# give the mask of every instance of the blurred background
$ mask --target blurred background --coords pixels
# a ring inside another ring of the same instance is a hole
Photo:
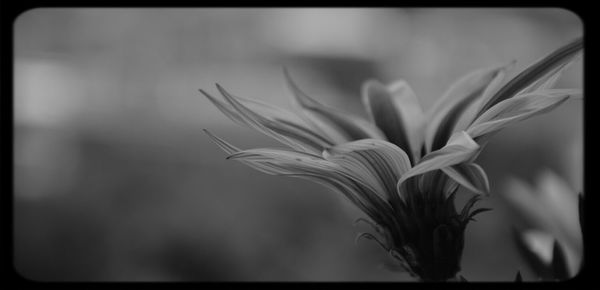
[[[373,241],[354,242],[355,234],[367,229],[351,223],[363,215],[341,197],[307,181],[266,175],[229,160],[200,130],[205,128],[243,148],[278,146],[274,141],[230,121],[197,92],[199,88],[215,93],[217,82],[235,94],[289,108],[290,94],[283,79],[282,66],[288,67],[298,84],[308,93],[324,103],[365,117],[360,102],[360,84],[372,78],[387,82],[405,78],[427,109],[455,80],[472,70],[517,60],[516,71],[584,33],[582,23],[575,13],[560,9],[211,9],[45,9],[28,10],[14,22],[14,213],[15,269],[26,278],[45,281],[411,281],[408,275],[388,270],[381,265],[386,255]],[[501,198],[505,180],[512,175],[528,182],[542,169],[552,169],[578,190],[582,189],[583,164],[583,100],[571,100],[554,111],[509,128],[496,135],[478,159],[490,178],[493,194],[479,205],[495,209],[480,216],[468,226],[461,274],[471,281],[512,281],[518,269],[526,281],[531,275],[515,249],[510,230],[518,222]],[[582,88],[582,64],[580,60],[566,71],[556,87]]]

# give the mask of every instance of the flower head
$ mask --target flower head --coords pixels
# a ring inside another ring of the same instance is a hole
[[[533,268],[542,279],[564,279],[575,276],[581,265],[583,257],[583,243],[581,225],[581,214],[580,210],[583,194],[577,192],[563,179],[551,171],[547,170],[539,174],[534,188],[519,179],[511,178],[507,184],[507,187],[503,196],[519,216],[523,216],[529,224],[528,228],[518,233],[518,241],[529,251],[535,255],[538,263],[532,262]],[[546,269],[556,264],[557,247],[564,252],[564,273],[554,273]]]
[[[471,210],[481,195],[474,195],[458,213],[454,207],[454,197],[459,185],[479,194],[488,194],[490,190],[488,179],[483,169],[473,162],[491,135],[508,125],[555,108],[577,92],[573,90],[551,89],[560,72],[575,59],[582,47],[582,40],[578,39],[537,62],[510,80],[505,81],[510,64],[476,71],[460,79],[437,102],[429,111],[423,112],[413,91],[406,82],[400,81],[387,85],[374,81],[367,81],[362,88],[363,100],[369,119],[359,118],[326,106],[305,94],[285,71],[286,80],[293,95],[295,112],[235,96],[217,84],[217,88],[223,97],[224,102],[201,90],[216,107],[235,122],[252,128],[288,146],[288,149],[257,149],[241,150],[207,131],[206,132],[229,156],[267,174],[305,178],[324,185],[341,194],[366,214],[375,231],[360,236],[375,240],[403,265],[405,270],[423,280],[447,280],[454,277],[460,269],[465,225],[474,215],[488,209]]]

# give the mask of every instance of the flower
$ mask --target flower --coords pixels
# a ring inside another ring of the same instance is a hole
[[[516,178],[511,178],[508,182],[503,197],[517,214],[525,219],[530,225],[516,234],[520,245],[535,256],[527,259],[538,276],[543,279],[565,279],[574,276],[579,270],[583,257],[583,241],[582,237],[580,208],[582,199],[582,193],[577,194],[575,190],[565,181],[550,170],[546,170],[538,175],[535,188]],[[558,268],[567,270],[557,271],[557,259],[563,259],[566,265]],[[562,254],[564,250],[564,258],[556,256]]]
[[[286,149],[263,148],[242,150],[205,130],[215,143],[229,154],[228,159],[237,160],[267,174],[304,178],[324,185],[341,194],[366,214],[370,220],[362,219],[373,226],[375,233],[364,233],[359,236],[375,240],[391,255],[398,260],[406,271],[424,281],[443,281],[453,278],[459,272],[466,224],[477,214],[489,209],[471,209],[481,196],[476,194],[468,200],[460,212],[455,209],[454,198],[459,185],[479,194],[488,194],[490,190],[488,179],[483,169],[473,162],[491,135],[510,124],[553,109],[577,93],[576,90],[551,89],[563,69],[577,57],[582,48],[582,39],[577,39],[535,63],[504,83],[510,64],[476,71],[457,81],[427,112],[423,112],[413,91],[404,80],[387,85],[374,81],[367,81],[363,87],[363,101],[370,120],[347,114],[326,106],[305,94],[284,70],[288,85],[293,94],[294,112],[259,102],[234,96],[218,84],[217,88],[226,101],[221,101],[204,91],[200,90],[218,109],[235,122],[252,128],[290,147]]]

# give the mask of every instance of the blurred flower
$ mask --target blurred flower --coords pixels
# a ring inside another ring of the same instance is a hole
[[[248,126],[290,147],[292,149],[258,149],[242,150],[205,131],[229,156],[267,174],[300,177],[322,184],[342,194],[365,213],[379,238],[369,232],[359,236],[373,239],[401,263],[404,270],[424,281],[443,281],[454,278],[459,271],[464,241],[464,229],[473,216],[488,209],[470,210],[481,197],[476,195],[469,199],[458,214],[454,206],[454,198],[459,185],[477,193],[489,193],[488,179],[482,168],[473,162],[491,135],[510,124],[553,109],[575,94],[576,90],[550,89],[563,69],[576,58],[582,47],[582,40],[578,39],[537,62],[501,86],[511,64],[475,71],[456,82],[427,113],[423,112],[414,93],[406,82],[399,81],[387,86],[375,81],[367,81],[363,87],[363,101],[370,118],[366,120],[340,112],[321,104],[301,91],[285,70],[285,77],[294,96],[295,113],[266,104],[234,96],[216,84],[226,103],[200,90],[213,104],[233,121]]]
[[[514,178],[509,180],[504,196],[514,210],[530,224],[529,229],[520,231],[518,237],[528,251],[536,255],[527,259],[538,276],[543,279],[562,279],[574,276],[579,270],[583,256],[583,246],[579,207],[582,194],[577,193],[560,177],[548,170],[538,176],[535,189],[531,187],[522,181]],[[562,255],[563,249],[566,260],[567,272],[566,277],[552,269],[547,268],[557,264],[556,259],[561,259],[557,255]],[[536,260],[531,262],[531,258]]]

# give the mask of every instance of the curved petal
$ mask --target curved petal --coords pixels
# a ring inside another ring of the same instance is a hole
[[[480,97],[473,101],[464,112],[457,122],[455,126],[454,131],[464,130],[471,125],[480,109],[487,101],[492,96],[501,88],[501,86],[505,81],[509,71],[514,67],[516,61],[511,61],[513,62],[508,63],[502,68],[498,72],[485,89]]]
[[[312,149],[313,150],[303,150],[303,151],[316,153],[321,151],[326,148],[333,145],[334,143],[328,139],[300,125],[283,120],[277,120],[273,122],[267,122],[265,126],[275,132],[281,135],[292,139]]]
[[[476,193],[481,194],[489,195],[490,191],[489,181],[485,172],[480,166],[474,163],[466,164],[468,163],[460,163],[453,166],[445,167],[441,169],[441,170],[454,180],[469,190]]]
[[[486,89],[503,71],[507,69],[508,65],[478,70],[467,75],[459,80],[451,86],[448,90],[434,105],[428,113],[429,122],[425,132],[425,144],[428,152],[437,150],[444,146],[454,131],[456,125],[464,113],[470,105],[483,95]]]
[[[207,129],[202,130],[211,138],[214,143],[218,145],[221,149],[230,155],[230,156],[237,153],[242,152],[242,150],[238,148],[226,141],[220,138],[208,131]],[[255,169],[264,173],[271,174],[278,174],[278,172],[273,170],[272,166],[266,166],[258,162],[247,161],[245,160],[239,160],[244,164]]]
[[[296,174],[283,174],[283,176],[303,178],[324,186],[329,189],[344,196],[353,204],[375,221],[382,224],[391,219],[390,211],[384,203],[383,208],[375,206],[364,197],[368,195],[373,195],[373,193],[367,193],[368,189],[363,188],[354,183],[341,179],[332,179],[320,174],[304,173],[300,173]]]
[[[383,132],[389,141],[395,144],[408,153],[412,163],[416,158],[415,149],[420,149],[421,141],[420,129],[423,122],[423,113],[415,94],[405,81],[397,81],[388,87],[376,81],[372,80],[367,82],[363,85],[362,92],[363,102],[371,119]]]
[[[519,94],[524,94],[533,92],[539,90],[551,89],[559,79],[563,72],[575,62],[582,58],[582,54],[578,54],[573,57],[573,59],[567,62],[563,63],[552,69],[536,81],[518,93]]]
[[[556,50],[532,64],[508,82],[499,90],[485,103],[481,107],[476,116],[477,118],[494,105],[502,101],[513,97],[523,90],[549,74],[555,74],[562,68],[569,63],[577,59],[577,55],[583,50],[583,38],[580,37]]]
[[[514,123],[551,110],[555,108],[564,102],[573,95],[579,94],[577,90],[542,90],[531,93],[522,95],[502,101],[491,108],[474,121],[472,125],[467,130],[468,134],[477,139],[485,135],[503,128]]]
[[[297,121],[292,118],[292,114],[283,109],[253,101],[235,97],[217,84],[218,89],[224,97],[227,103],[221,102],[209,94],[202,90],[199,91],[206,96],[218,109],[235,122],[255,129],[260,132],[297,150],[309,152],[321,152],[324,148],[334,144],[330,140],[308,129]],[[249,108],[248,103],[262,111],[264,115],[260,114]]]
[[[257,170],[267,174],[307,178],[340,192],[354,204],[379,223],[384,224],[391,224],[395,223],[389,204],[379,197],[371,185],[365,183],[363,178],[354,172],[349,172],[344,168],[317,155],[301,152],[264,148],[245,150],[241,150],[206,130],[203,131],[222,149],[230,155],[226,158],[237,160]]]
[[[329,174],[333,172],[337,172],[341,170],[339,166],[316,155],[295,151],[266,148],[258,148],[239,151],[227,157],[227,159],[237,160],[236,159],[255,162],[268,163],[268,165],[273,165],[273,174],[285,174],[296,173],[303,170],[316,170],[325,174]]]
[[[403,175],[397,184],[397,188],[400,189],[403,182],[412,177],[434,170],[441,169],[445,167],[452,166],[461,163],[470,162],[477,157],[480,150],[480,147],[466,132],[462,131],[452,135],[446,146],[436,151],[430,153],[423,157],[423,159],[410,170]]]
[[[326,134],[330,138],[341,143],[355,140],[371,138],[382,139],[386,139],[383,133],[376,127],[372,124],[358,117],[349,115],[324,106],[303,92],[292,79],[287,69],[284,69],[284,73],[288,86],[292,92],[295,100],[295,105],[300,107],[302,113],[301,117],[305,118],[307,122]]]
[[[224,140],[211,133],[211,132],[205,129],[202,130],[213,140],[214,144],[215,143],[224,151],[230,155],[240,151],[242,150],[238,148]]]
[[[328,149],[323,152],[324,158],[345,168],[357,176],[357,178],[363,178],[367,183],[372,184],[376,191],[386,195],[387,199],[392,203],[396,203],[400,201],[396,188],[396,183],[402,174],[409,170],[411,166],[408,156],[402,149],[395,145],[386,141],[374,139],[365,139],[339,145]]]
[[[324,183],[338,191],[342,191],[350,200],[372,217],[377,218],[378,222],[386,222],[388,225],[393,219],[390,206],[385,200],[378,196],[377,191],[359,175],[333,162],[326,160],[319,156],[301,152],[273,149],[259,148],[237,152],[229,156],[228,159],[238,160],[248,162],[255,168],[267,174],[302,177],[317,181],[322,184]]]

